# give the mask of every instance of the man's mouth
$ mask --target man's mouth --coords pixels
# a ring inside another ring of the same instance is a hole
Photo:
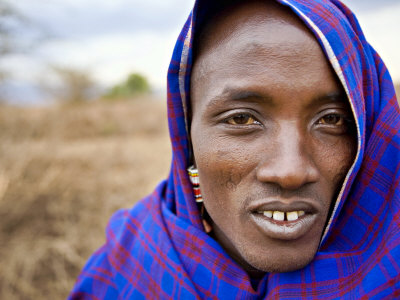
[[[313,227],[317,220],[319,209],[313,204],[309,202],[301,201],[294,202],[287,204],[280,202],[273,201],[260,204],[254,204],[250,210],[251,214],[250,215],[251,220],[262,233],[272,239],[285,240],[295,240],[300,238],[309,232]]]

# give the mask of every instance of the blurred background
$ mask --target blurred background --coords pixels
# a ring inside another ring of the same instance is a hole
[[[65,299],[88,256],[104,242],[104,230],[109,218],[115,210],[132,206],[139,199],[152,191],[156,184],[168,174],[171,153],[166,120],[166,74],[175,41],[194,2],[186,0],[0,0],[0,266],[0,299]],[[400,2],[396,0],[344,0],[355,11],[368,39],[385,61],[395,82],[400,82]]]

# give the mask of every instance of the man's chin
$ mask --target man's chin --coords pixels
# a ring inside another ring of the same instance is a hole
[[[294,256],[283,255],[277,256],[278,255],[269,256],[269,258],[261,261],[261,257],[259,256],[253,257],[248,259],[247,262],[250,266],[259,272],[266,273],[280,273],[291,272],[296,271],[302,269],[311,263],[315,256],[316,252],[315,250],[310,253],[306,255],[299,256],[298,254]],[[280,252],[277,250],[278,254]],[[249,274],[251,276],[250,271]]]

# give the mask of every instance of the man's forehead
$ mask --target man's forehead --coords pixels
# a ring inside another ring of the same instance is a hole
[[[280,70],[277,62],[284,60],[298,66],[299,72],[302,66],[306,66],[314,60],[324,56],[320,50],[320,46],[314,36],[309,30],[293,13],[282,6],[277,4],[273,6],[255,2],[250,5],[237,6],[228,16],[222,16],[219,22],[209,31],[207,36],[197,42],[199,49],[195,49],[193,81],[206,79],[209,74],[219,72],[221,58],[229,56],[234,58],[230,64],[225,70],[232,73],[238,73],[244,76],[276,69],[281,75],[287,70]],[[276,15],[283,18],[264,18],[265,15],[270,16],[276,10]],[[268,58],[275,58],[268,61],[269,65],[263,64],[261,60]],[[319,57],[314,57],[317,52]],[[260,19],[265,20],[260,23]],[[255,19],[250,18],[254,15]]]
[[[289,8],[279,4],[274,1],[241,1],[228,5],[215,15],[211,17],[201,25],[195,29],[194,52],[195,60],[198,55],[209,50],[217,47],[224,43],[227,39],[237,36],[247,36],[247,39],[236,39],[235,43],[247,43],[250,37],[253,42],[245,47],[257,47],[259,38],[268,39],[272,44],[284,41],[288,44],[292,43],[296,44],[296,34],[303,33],[312,35],[302,22]],[[259,26],[264,24],[268,24],[268,26]],[[289,49],[295,49],[295,45]],[[254,49],[246,49],[251,51]]]

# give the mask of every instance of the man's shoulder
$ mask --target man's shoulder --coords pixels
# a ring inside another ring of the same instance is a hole
[[[106,237],[107,239],[106,244],[110,247],[114,247],[116,242],[120,246],[122,245],[127,246],[143,234],[143,232],[148,231],[150,227],[155,227],[154,223],[160,218],[159,213],[159,209],[160,203],[152,197],[148,196],[139,201],[132,207],[128,209],[120,209],[113,214],[108,223],[106,230]]]

